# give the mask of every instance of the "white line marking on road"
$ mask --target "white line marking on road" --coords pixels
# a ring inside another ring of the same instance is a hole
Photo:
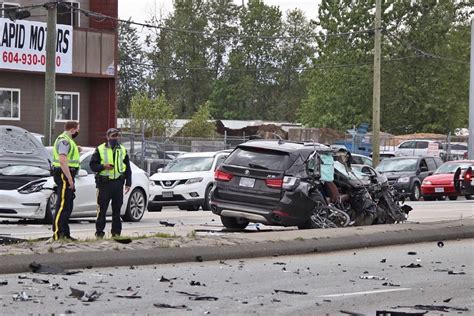
[[[351,296],[356,295],[373,294],[391,292],[400,291],[404,291],[411,290],[411,288],[400,288],[396,289],[379,290],[369,291],[357,292],[347,293],[335,294],[327,295],[318,296],[322,298],[327,297],[332,297]]]

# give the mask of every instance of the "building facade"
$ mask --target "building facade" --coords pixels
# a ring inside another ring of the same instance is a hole
[[[64,122],[68,120],[78,120],[81,125],[81,132],[77,139],[80,145],[96,145],[104,141],[105,130],[116,126],[117,110],[117,89],[118,75],[117,71],[118,47],[117,21],[113,19],[91,18],[76,9],[95,12],[117,18],[118,14],[118,0],[77,0],[75,1],[62,1],[66,5],[59,5],[57,14],[58,32],[56,49],[57,53],[56,100],[55,109],[51,116],[54,127],[53,139],[63,131]],[[13,125],[22,127],[32,132],[44,134],[44,96],[45,78],[44,69],[45,57],[44,32],[46,27],[47,11],[44,7],[27,8],[31,15],[27,19],[13,21],[10,11],[0,10],[0,125]],[[0,0],[0,8],[24,8],[39,4],[38,0]]]

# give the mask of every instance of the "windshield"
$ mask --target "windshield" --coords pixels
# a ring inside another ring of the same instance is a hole
[[[393,172],[404,171],[416,171],[417,161],[419,161],[415,158],[411,159],[386,159],[382,161],[376,169],[377,171],[384,172],[388,172],[395,171]]]
[[[211,169],[213,163],[214,157],[186,157],[184,158],[178,158],[174,160],[167,164],[163,171],[164,173],[171,172],[188,172],[207,171]]]
[[[367,178],[368,177],[359,170],[355,168],[353,168],[350,170],[346,169],[346,168],[343,164],[338,161],[335,161],[334,164],[334,168],[339,172],[345,176],[353,180],[359,180]]]
[[[46,177],[50,176],[50,171],[38,167],[23,165],[14,165],[16,166],[11,166],[5,167],[0,169],[0,175],[9,176],[42,176]]]
[[[446,163],[442,165],[435,171],[434,175],[435,174],[454,174],[459,167],[461,167],[461,169],[466,169],[468,168],[473,164],[469,163]]]
[[[283,152],[275,151],[266,149],[254,148],[237,148],[226,160],[226,164],[229,164],[233,165],[265,170],[284,170],[290,167],[291,162],[288,154]]]

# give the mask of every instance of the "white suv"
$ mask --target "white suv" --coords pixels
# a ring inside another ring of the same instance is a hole
[[[163,206],[178,206],[180,210],[197,211],[201,205],[204,210],[210,210],[210,193],[214,183],[214,171],[225,159],[230,154],[226,150],[219,152],[213,152],[191,153],[183,154],[171,162],[160,172],[153,174],[150,178],[151,182],[150,191],[150,199],[148,205],[148,211],[153,212],[157,212],[161,211]]]
[[[403,142],[398,145],[395,151],[395,156],[399,157],[400,156],[422,156],[420,157],[430,156],[439,157],[440,153],[443,148],[442,144],[438,141],[428,140],[408,140]]]

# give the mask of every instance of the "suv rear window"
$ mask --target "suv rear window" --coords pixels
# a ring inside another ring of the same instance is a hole
[[[237,149],[226,159],[225,163],[227,164],[257,169],[280,170],[285,170],[290,167],[290,158],[288,154],[283,152],[276,151],[264,149],[250,148],[241,148],[243,147]]]

